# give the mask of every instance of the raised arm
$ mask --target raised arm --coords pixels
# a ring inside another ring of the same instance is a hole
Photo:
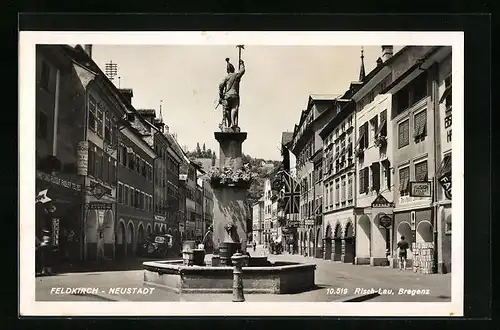
[[[240,65],[238,73],[237,72],[238,77],[241,77],[245,72],[245,68],[244,61],[242,60],[239,61]]]

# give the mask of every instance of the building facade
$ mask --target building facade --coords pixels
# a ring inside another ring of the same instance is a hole
[[[394,214],[394,241],[405,235],[411,246],[408,257],[415,271],[423,273],[431,273],[437,271],[437,239],[440,235],[437,231],[437,218],[435,186],[438,157],[436,155],[435,141],[439,134],[435,132],[436,122],[436,112],[439,112],[439,64],[445,60],[451,53],[451,47],[432,47],[416,64],[394,81],[388,89],[392,95],[392,110],[391,114],[393,135],[397,136],[393,142],[395,174],[395,183],[398,189],[394,190],[394,199],[395,203]]]
[[[330,260],[346,262],[352,262],[354,257],[354,194],[354,183],[355,179],[354,162],[354,107],[352,101],[345,95],[337,100],[335,105],[336,113],[334,117],[319,134],[323,140],[323,156],[324,170],[323,181],[324,185],[323,202],[325,248],[323,257]]]
[[[302,112],[299,124],[295,126],[291,145],[291,149],[296,157],[296,171],[298,179],[300,183],[300,207],[299,248],[299,253],[310,256],[320,256],[322,247],[322,217],[317,217],[318,207],[317,209],[318,196],[322,196],[322,189],[318,189],[319,185],[316,184],[314,180],[318,176],[315,172],[314,156],[317,155],[317,151],[322,148],[322,142],[319,132],[331,119],[335,112],[333,106],[336,95],[310,95],[309,98],[307,109]],[[322,170],[322,166],[316,166],[317,171]]]
[[[254,242],[259,245],[263,244],[263,240],[264,218],[264,197],[261,197],[252,207],[252,220],[253,230],[252,237]]]
[[[123,128],[119,134],[118,165],[118,195],[117,214],[116,257],[124,257],[136,255],[139,250],[138,248],[148,234],[152,233],[154,225],[153,198],[154,191],[153,178],[153,165],[156,155],[152,147],[142,140],[142,136],[138,134],[131,128]]]
[[[83,259],[84,228],[82,203],[84,194],[83,177],[77,169],[78,143],[85,139],[86,83],[81,81],[78,72],[88,72],[79,66],[71,62],[67,54],[69,46],[37,45],[36,50],[36,175],[35,183],[37,195],[46,190],[46,196],[52,200],[48,203],[36,202],[35,221],[36,235],[41,238],[42,230],[48,230],[51,234],[51,244],[56,252],[54,260],[57,263],[65,261],[74,262]],[[54,206],[55,210],[52,214],[46,210],[50,206]]]
[[[272,214],[272,196],[271,181],[268,177],[264,183],[264,221],[263,219],[264,224],[263,235],[263,243],[268,247],[271,242],[271,230],[273,229]]]

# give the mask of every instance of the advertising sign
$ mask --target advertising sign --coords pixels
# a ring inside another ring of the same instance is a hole
[[[77,145],[77,174],[80,175],[84,176],[88,175],[88,153],[89,145],[88,141],[79,141]]]
[[[379,222],[380,226],[383,228],[389,229],[391,227],[392,223],[392,218],[390,216],[386,215],[380,217]]]
[[[90,202],[85,204],[85,208],[89,210],[111,210],[113,205],[112,203],[100,202]]]
[[[59,244],[59,222],[60,222],[59,218],[53,218],[52,221],[52,238],[53,246],[57,247]]]
[[[410,182],[410,196],[413,197],[431,197],[431,192],[432,194],[431,187],[431,182]]]

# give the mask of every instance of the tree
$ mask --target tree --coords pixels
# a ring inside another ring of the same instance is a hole
[[[205,143],[203,143],[202,150],[203,155],[201,156],[205,157],[206,155],[206,147]]]
[[[205,156],[205,158],[213,158],[211,149],[207,149]]]
[[[196,147],[196,153],[198,157],[201,153],[200,145],[198,141]]]

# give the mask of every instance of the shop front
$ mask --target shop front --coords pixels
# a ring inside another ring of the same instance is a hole
[[[429,274],[435,272],[435,246],[433,218],[433,213],[432,208],[422,208],[408,211],[398,212],[394,212],[394,227],[395,229],[393,239],[395,243],[393,246],[393,252],[394,266],[399,267],[399,261],[397,257],[397,243],[403,235],[409,244],[410,248],[407,252],[407,267],[412,267],[414,272]]]
[[[438,205],[437,216],[437,221],[439,221],[438,232],[438,258],[437,269],[438,273],[442,274],[451,273],[451,261],[452,211],[452,156],[450,151],[449,153],[445,154],[436,174],[436,175],[441,192]]]
[[[352,208],[345,210],[330,212],[324,214],[325,229],[324,234],[324,249],[323,258],[328,260],[345,262],[346,263],[350,263],[354,262],[355,254],[355,229],[353,219],[354,217]]]
[[[85,235],[84,239],[85,245],[85,260],[93,261],[98,260],[111,260],[115,258],[115,252],[120,255],[120,251],[115,251],[115,242],[123,242],[123,231],[118,230],[115,236],[115,219],[116,205],[114,195],[114,189],[107,187],[102,184],[92,180],[86,190],[84,210]],[[119,229],[121,228],[119,223]]]
[[[36,183],[35,183],[38,196],[44,196],[38,199],[36,203],[35,225],[37,238],[41,239],[43,230],[48,230],[51,234],[52,258],[51,259],[54,265],[75,263],[81,260],[81,255],[80,240],[81,242],[82,196],[81,185],[76,180],[72,181],[67,179],[37,171]]]

